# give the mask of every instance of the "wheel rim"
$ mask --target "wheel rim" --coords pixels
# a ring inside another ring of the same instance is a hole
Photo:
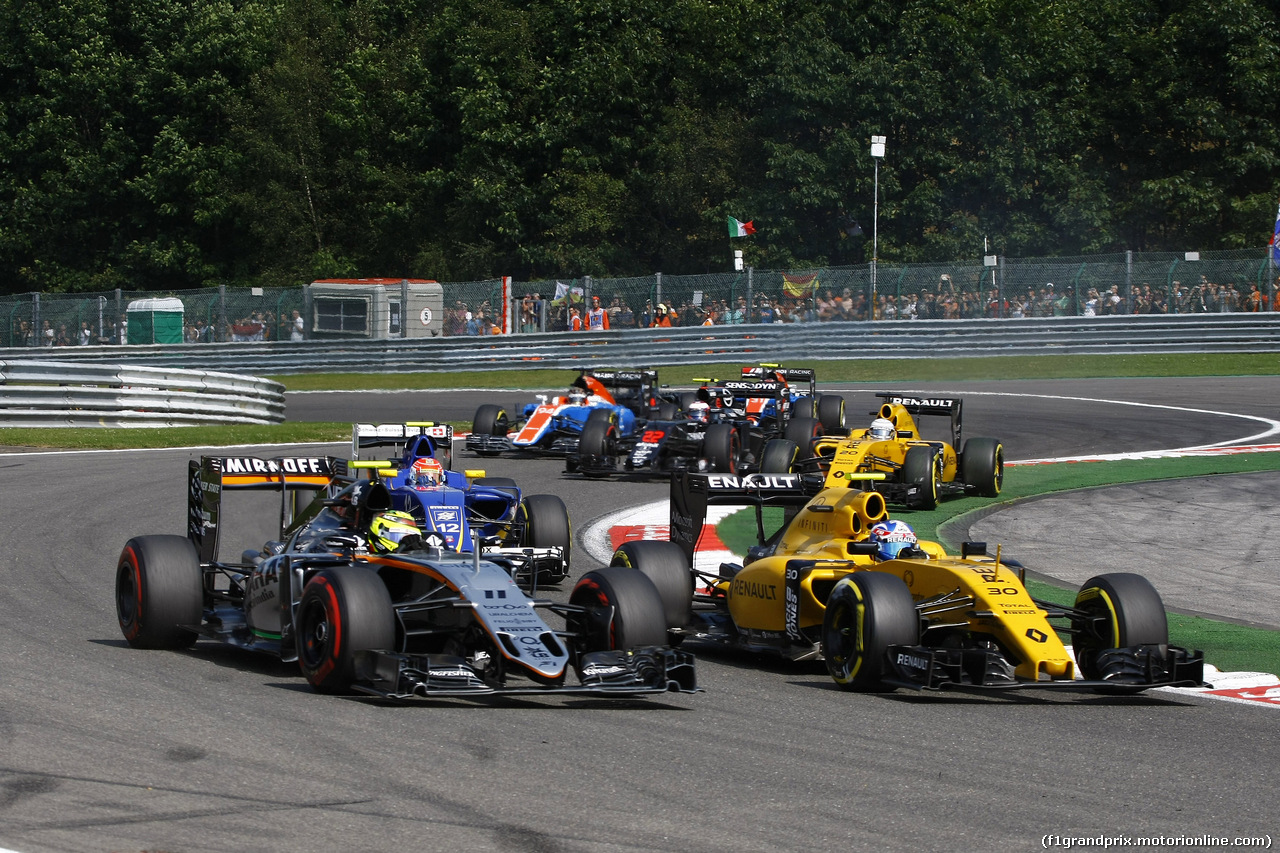
[[[331,631],[329,616],[327,609],[322,602],[311,600],[305,603],[299,615],[299,636],[301,641],[300,656],[304,664],[310,669],[318,669],[330,655]]]
[[[842,600],[829,604],[829,614],[823,634],[824,653],[830,673],[840,683],[848,683],[853,680],[861,666],[862,657],[860,623],[857,605]]]

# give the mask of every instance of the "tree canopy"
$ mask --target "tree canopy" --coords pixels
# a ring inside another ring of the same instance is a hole
[[[0,27],[0,259],[4,292],[183,289],[220,284],[292,285],[321,276],[410,276],[452,280],[723,271],[736,247],[758,268],[859,264],[871,258],[868,240],[850,234],[853,219],[870,235],[875,171],[869,137],[886,135],[889,151],[879,166],[879,257],[904,262],[977,257],[989,237],[992,252],[1016,256],[1256,247],[1267,242],[1280,186],[1280,51],[1276,5],[1258,0],[1082,0],[1033,4],[1001,0],[491,0],[483,4],[449,0],[6,0]],[[755,221],[754,238],[727,243],[725,216]]]

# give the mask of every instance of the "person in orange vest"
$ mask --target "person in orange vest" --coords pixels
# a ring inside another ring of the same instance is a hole
[[[671,327],[675,324],[676,320],[674,313],[670,311],[665,304],[660,303],[656,307],[656,312],[650,327]]]
[[[593,295],[591,308],[587,310],[585,328],[591,331],[599,331],[608,330],[610,326],[608,313],[605,309],[601,307],[599,297]]]
[[[577,307],[570,307],[569,314],[568,327],[570,331],[581,331],[583,327],[582,319],[579,315]]]

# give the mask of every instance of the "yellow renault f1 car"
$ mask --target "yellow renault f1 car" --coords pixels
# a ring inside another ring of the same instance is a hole
[[[889,519],[882,494],[843,487],[824,488],[800,475],[685,474],[672,479],[670,541],[624,542],[611,563],[643,571],[660,590],[672,638],[778,653],[792,660],[823,658],[833,679],[850,690],[1067,688],[1112,692],[1134,692],[1157,686],[1200,686],[1204,656],[1169,644],[1166,616],[1160,597],[1145,577],[1127,573],[1101,574],[1084,582],[1071,608],[1033,599],[1025,587],[1021,565],[988,552],[985,543],[964,543],[959,556],[949,555],[939,543],[917,540],[907,524]],[[755,505],[760,544],[750,549],[744,565],[725,563],[713,574],[691,569],[709,504]],[[773,536],[765,538],[762,509],[769,506],[787,507],[790,520]],[[1059,634],[1070,636],[1076,655],[1069,653]]]
[[[869,428],[852,430],[846,435],[820,435],[806,448],[784,439],[772,442],[762,451],[762,471],[767,473],[822,472],[826,486],[873,487],[891,502],[911,509],[935,509],[941,496],[972,494],[992,498],[1000,493],[1003,477],[1003,445],[993,437],[962,440],[962,400],[948,397],[928,398],[896,393],[878,393],[883,402]],[[948,416],[951,422],[950,441],[923,439],[916,418],[928,415]],[[865,477],[877,473],[883,477]]]

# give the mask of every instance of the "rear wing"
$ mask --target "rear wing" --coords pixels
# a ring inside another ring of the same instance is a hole
[[[451,458],[453,427],[447,424],[436,424],[430,421],[382,424],[357,423],[352,426],[352,459],[370,458],[369,450],[389,448],[390,453],[375,453],[371,456],[381,458],[389,455],[403,457],[409,450],[416,456],[433,456],[437,449],[442,449]]]
[[[629,388],[636,389],[654,385],[657,381],[657,370],[634,370],[630,371],[614,370],[584,370],[581,375],[593,377],[607,388]]]
[[[281,495],[281,532],[291,521],[299,504],[308,504],[318,491],[329,491],[330,486],[349,477],[346,461],[324,456],[297,456],[266,458],[242,456],[203,456],[198,460],[190,460],[188,468],[188,538],[195,547],[202,562],[214,562],[216,558],[223,490],[278,491]]]
[[[747,366],[741,368],[741,374],[743,378],[761,379],[775,378],[789,384],[807,383],[809,387],[809,393],[812,397],[816,392],[816,371],[811,368],[785,368],[775,364],[762,364],[757,366]]]
[[[895,405],[900,406],[913,416],[928,415],[949,416],[951,420],[952,444],[959,451],[961,444],[962,424],[962,399],[952,397],[927,397],[904,394],[896,392],[879,392],[875,396],[885,401],[885,405]]]
[[[788,386],[783,382],[776,380],[742,381],[729,380],[720,383],[720,387],[730,391],[735,398],[741,398],[756,399],[760,398],[781,399],[788,396]]]
[[[822,487],[822,478],[798,474],[754,474],[742,476],[723,474],[700,474],[684,472],[672,476],[670,500],[670,539],[682,548],[691,564],[704,528],[708,505],[775,506],[796,509],[804,506]],[[762,525],[757,513],[757,528]],[[763,530],[759,530],[759,538],[763,538]]]

